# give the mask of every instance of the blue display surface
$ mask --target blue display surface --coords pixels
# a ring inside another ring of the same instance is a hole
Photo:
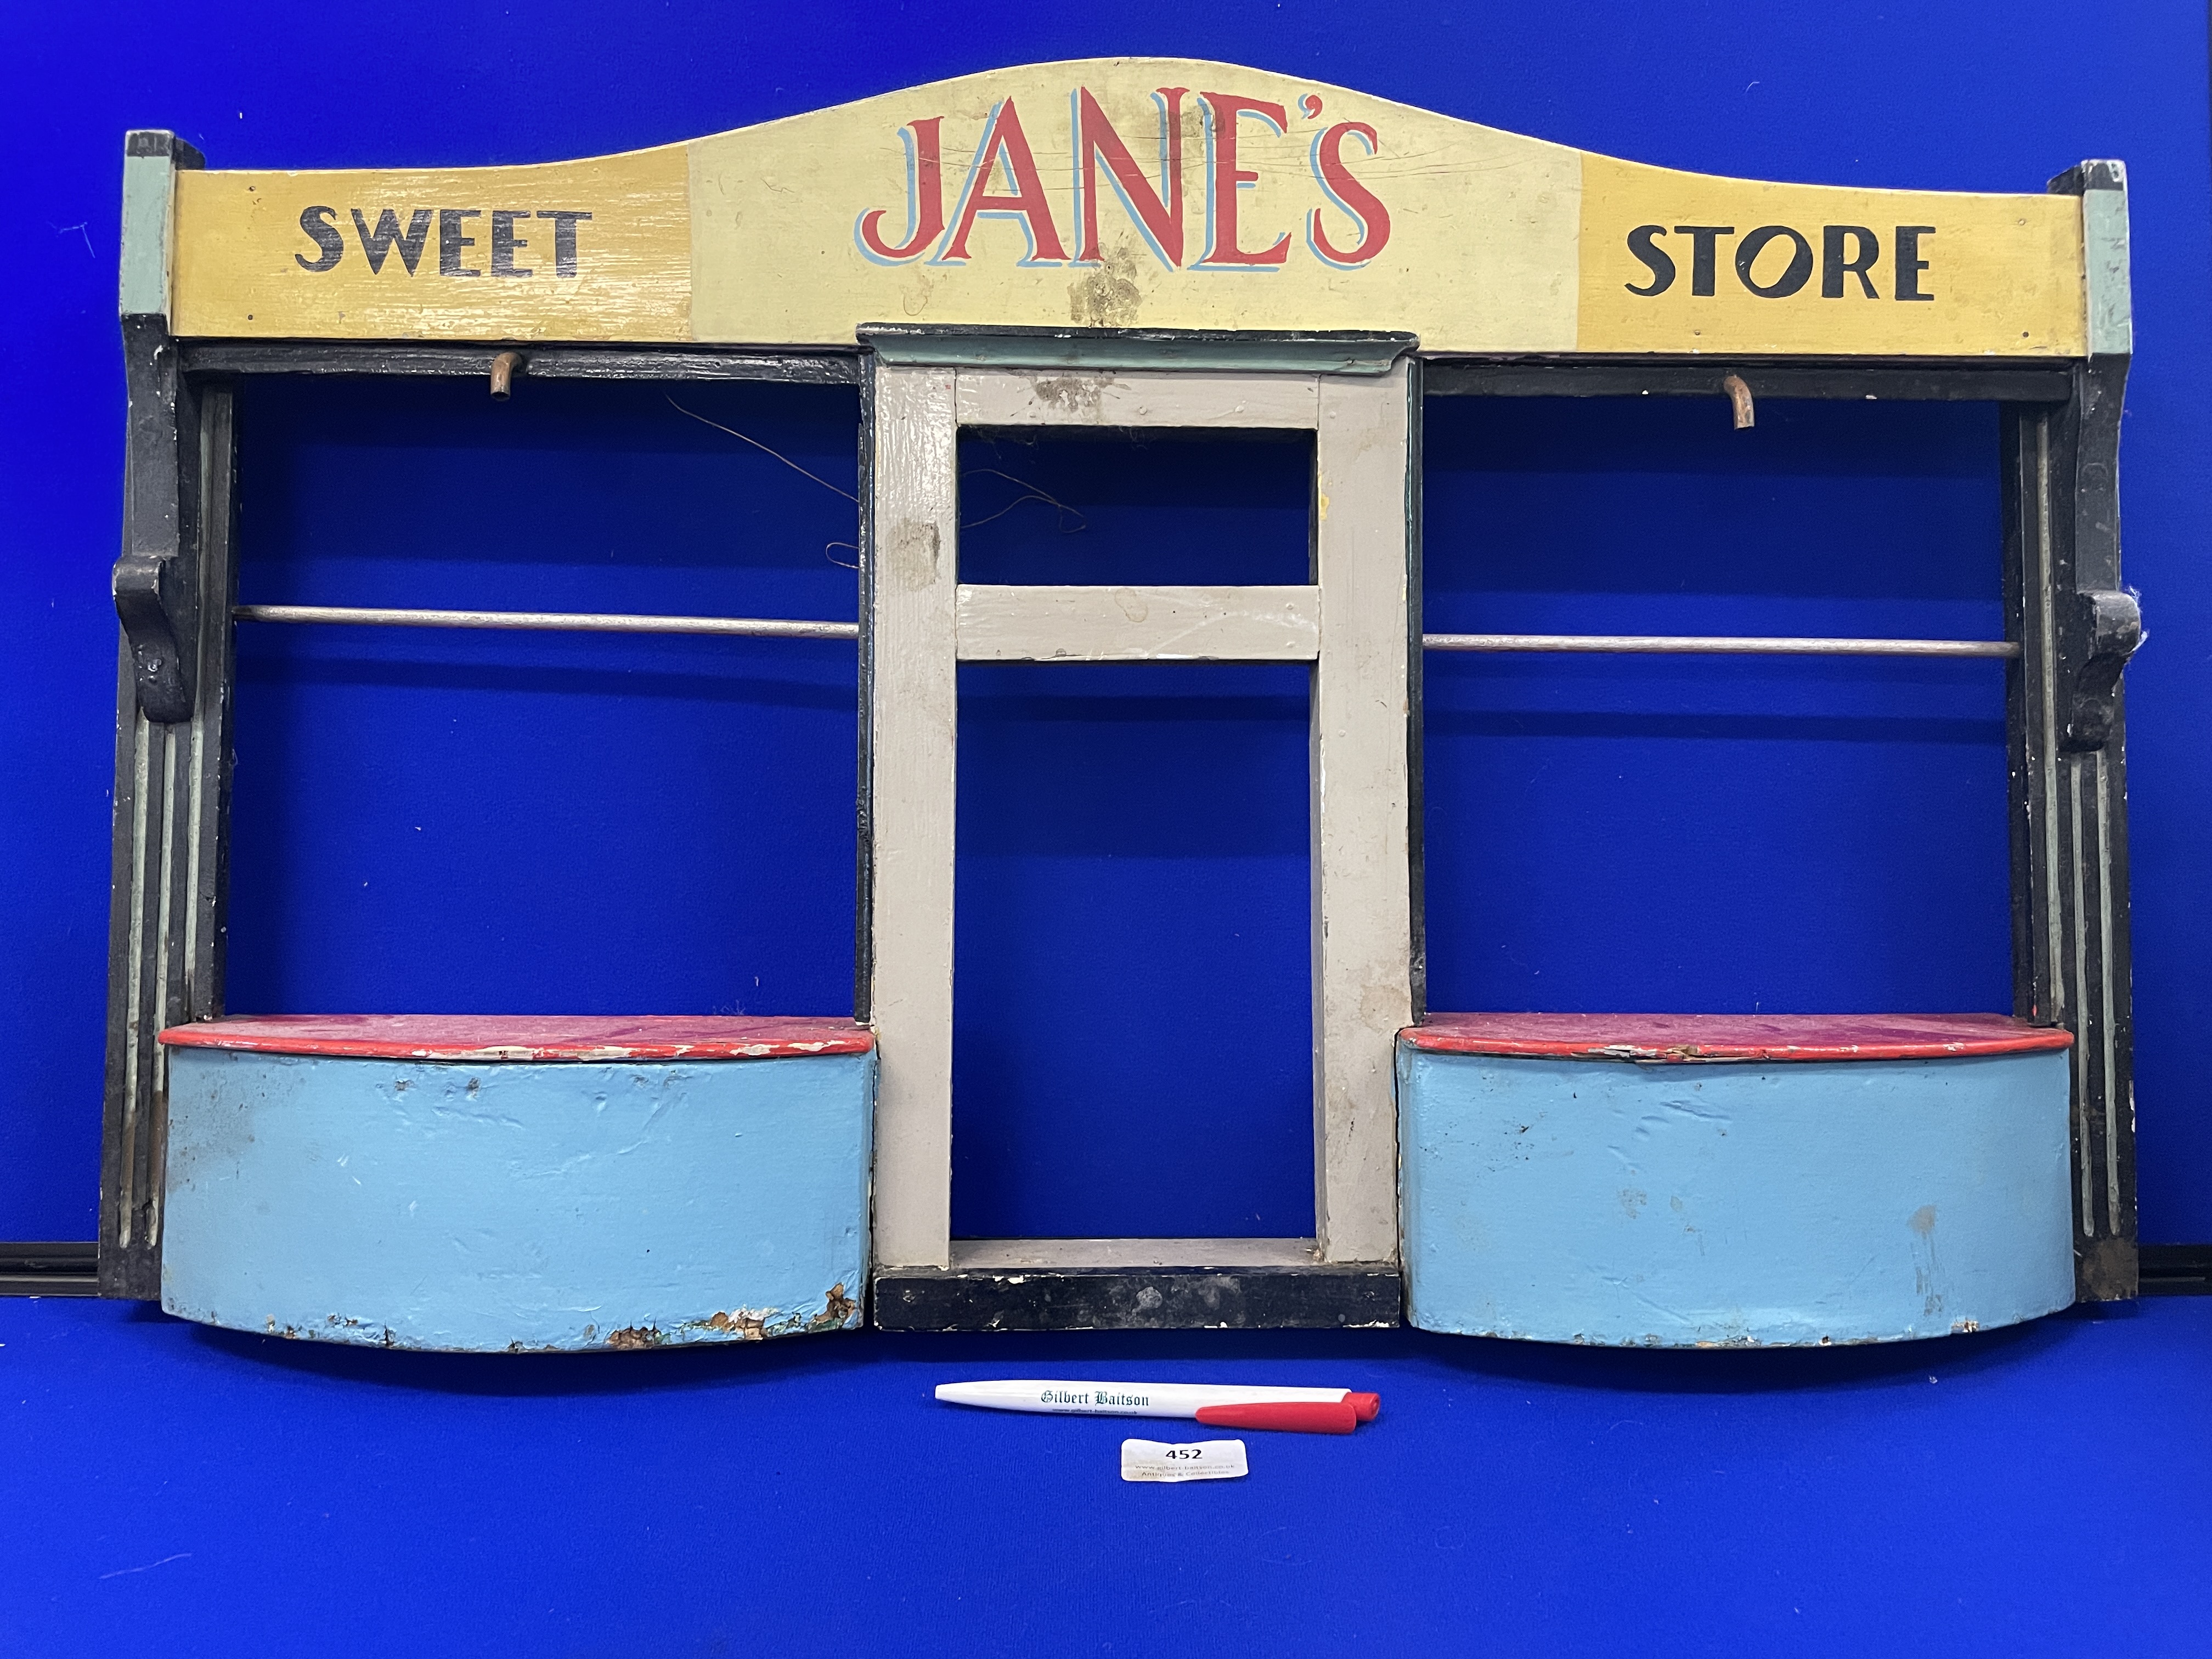
[[[1303,4],[982,12],[957,29],[927,13],[496,12],[415,4],[367,16],[222,4],[179,31],[168,14],[126,5],[88,19],[20,9],[0,21],[0,58],[20,79],[0,128],[22,168],[23,246],[5,269],[17,417],[0,453],[0,705],[3,703],[0,965],[21,1033],[0,1128],[0,1235],[89,1237],[96,1170],[115,634],[105,584],[117,543],[123,403],[113,301],[118,135],[128,126],[170,125],[222,166],[465,165],[599,154],[679,139],[1006,62],[1151,51],[1252,62],[1611,155],[1741,176],[1946,189],[2027,190],[2083,155],[2130,163],[2138,350],[2122,453],[2126,558],[2154,638],[2128,677],[2142,1187],[2146,1237],[2212,1237],[2212,1121],[2194,1111],[2197,1037],[2212,1012],[2200,941],[2212,925],[2212,786],[2197,737],[2212,687],[2212,580],[2198,556],[2212,521],[2196,477],[2209,419],[2196,391],[2209,345],[2200,275],[2211,263],[2203,9],[2166,0],[2118,12],[2038,4],[1993,28],[1980,13],[1817,15],[1735,7],[1696,15],[1613,3],[1561,15],[1404,7],[1385,16]],[[274,793],[241,719],[241,876],[233,982],[245,1006],[842,1010],[850,884],[834,879],[850,770],[690,772],[714,745],[834,756],[850,725],[837,646],[693,641],[313,642],[300,635],[286,673],[249,682],[293,780]],[[1575,1007],[1657,1001],[1698,1007],[1836,1006],[1828,986],[1848,981],[1872,1006],[2002,1006],[2002,944],[1990,944],[1993,669],[1694,665],[1455,665],[1432,699],[1431,948],[1438,1004]],[[465,539],[542,532],[533,495],[488,491],[457,465],[440,489],[349,501],[418,538],[451,523]],[[769,506],[764,471],[752,479],[769,561],[815,556],[842,502],[800,480]],[[451,945],[403,961],[392,883],[440,896]],[[503,856],[476,859],[451,823],[502,758],[509,817],[481,830]],[[1601,541],[1625,549],[1653,534],[1653,514],[1584,478]],[[758,862],[732,889],[703,877],[724,819],[748,826]],[[690,678],[712,688],[661,698],[650,723],[596,705]],[[599,957],[562,896],[575,884],[601,894]],[[376,665],[338,699],[325,653]],[[1835,900],[1781,927],[1772,907],[1823,891]],[[1779,517],[1819,526],[1826,509],[1814,489]],[[1681,816],[1668,791],[1694,784],[1711,816]],[[1536,922],[1505,917],[1492,895],[1519,890]],[[1788,418],[1764,400],[1753,443]],[[339,106],[346,76],[380,90]]]
[[[316,1340],[459,1352],[620,1349],[791,1336],[859,1325],[868,1249],[868,1191],[875,1073],[874,1054],[717,1061],[495,1064],[184,1049],[172,1052],[161,1305],[170,1312],[212,1324]]]
[[[355,1352],[214,1332],[112,1304],[0,1301],[0,1408],[11,1449],[0,1462],[0,1650],[58,1659],[147,1650],[176,1659],[368,1654],[1074,1656],[1607,1656],[2117,1654],[2195,1659],[2212,1598],[2189,1545],[2212,1528],[2212,1445],[2203,1432],[2212,1298],[2176,1298],[1911,1348],[1775,1353],[1620,1353],[1401,1333],[918,1337],[869,1334],[643,1356],[462,1358]],[[1249,1478],[1176,1487],[1120,1481],[1120,1440],[1212,1437],[1155,1420],[1024,1416],[937,1405],[932,1385],[969,1377],[1298,1382],[1379,1390],[1382,1415],[1349,1437],[1247,1432]]]
[[[1667,1064],[1420,1052],[1402,1041],[1398,1050],[1401,1218],[1408,1322],[1425,1330],[1623,1346],[1801,1346],[1931,1338],[2017,1323],[2074,1300],[2069,1129],[2069,1055],[2062,1050],[1930,1060]]]

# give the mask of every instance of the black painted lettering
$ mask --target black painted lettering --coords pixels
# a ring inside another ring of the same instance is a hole
[[[1763,226],[1747,234],[1738,247],[1735,263],[1737,276],[1747,290],[1761,298],[1786,298],[1800,291],[1809,280],[1813,267],[1813,252],[1808,240],[1795,228],[1779,225]],[[1753,270],[1758,258],[1773,241],[1787,238],[1793,248],[1787,267],[1771,283],[1763,286],[1754,279]]]
[[[422,254],[433,215],[429,209],[414,210],[407,228],[403,234],[397,214],[389,207],[380,210],[374,230],[368,225],[362,210],[356,207],[350,213],[365,256],[373,274],[380,274],[386,259],[396,246],[410,276],[415,274]]]
[[[1626,285],[1627,291],[1643,297],[1655,297],[1667,291],[1678,272],[1670,254],[1656,246],[1656,239],[1667,234],[1662,226],[1648,224],[1633,228],[1626,237],[1629,251],[1649,269],[1652,276],[1648,286]]]
[[[1844,298],[1845,276],[1856,276],[1864,298],[1878,299],[1877,291],[1869,271],[1879,259],[1880,247],[1878,235],[1867,227],[1829,224],[1823,228],[1822,298]],[[1845,258],[1845,238],[1856,239],[1851,258]]]
[[[555,274],[557,278],[574,278],[578,275],[576,224],[592,219],[592,213],[569,210],[540,210],[536,216],[552,220],[555,223]]]
[[[530,210],[495,210],[491,212],[490,271],[495,277],[528,277],[533,274],[532,268],[518,268],[514,264],[514,251],[528,246],[526,240],[514,234],[514,221],[532,217]]]
[[[1735,227],[1678,225],[1674,228],[1675,234],[1686,234],[1692,237],[1692,295],[1698,297],[1711,297],[1715,293],[1716,249],[1717,237],[1735,234]]]
[[[462,264],[462,250],[475,246],[475,239],[462,234],[462,221],[481,216],[479,210],[444,208],[438,210],[440,244],[440,276],[445,276],[476,277],[483,273]]]
[[[318,245],[320,256],[313,261],[302,254],[295,253],[295,263],[307,271],[320,273],[334,269],[343,255],[343,243],[336,224],[336,210],[329,206],[310,206],[302,210],[299,220],[300,228]]]
[[[1923,225],[1902,225],[1895,228],[1895,299],[1900,301],[1932,301],[1936,296],[1920,290],[1918,273],[1929,269],[1929,261],[1919,258],[1919,238],[1936,234],[1936,228]]]

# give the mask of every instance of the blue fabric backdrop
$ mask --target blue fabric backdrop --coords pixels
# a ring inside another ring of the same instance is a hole
[[[2144,1237],[2212,1237],[2212,1141],[2191,1056],[2212,991],[2212,775],[2200,738],[2212,686],[2203,453],[2209,174],[2203,9],[2160,3],[1846,14],[1744,5],[1352,8],[1286,5],[801,9],[149,6],[0,19],[0,138],[13,162],[0,352],[11,392],[0,457],[0,954],[15,1062],[0,1099],[0,1237],[89,1237],[96,1180],[114,632],[105,584],[118,538],[123,398],[113,308],[119,134],[129,125],[172,125],[221,166],[471,164],[586,155],[683,138],[1006,62],[1145,51],[1246,61],[1642,161],[1756,177],[1950,189],[2029,190],[2081,156],[2124,157],[2134,184],[2138,353],[2124,448],[2125,556],[2154,637],[2130,676]],[[850,1006],[852,716],[848,647],[306,634],[249,635],[242,655],[233,1002],[238,1007],[842,1011]],[[1987,665],[1451,662],[1430,676],[1430,927],[1436,1006],[2000,1007],[2006,994],[1999,687]],[[1152,676],[973,675],[963,733],[961,1231],[1290,1231],[1305,1224],[1303,686],[1295,674]],[[1452,405],[1431,411],[1429,561],[1431,625],[1974,634],[1995,629],[1994,415],[1985,409],[1767,410],[1740,436],[1704,409]],[[656,390],[532,386],[496,411],[471,387],[371,388],[257,386],[246,404],[246,584],[251,597],[851,614],[850,505],[673,411]],[[1036,453],[996,461],[1085,514],[1081,537],[1036,501],[1003,522],[1005,560],[1115,538],[1154,550],[1189,480],[1155,457],[1133,495],[1094,460]],[[850,395],[725,389],[680,395],[851,486]],[[1132,1147],[1207,1146],[1237,1179],[1160,1191],[1120,1179]],[[1281,480],[1245,457],[1217,507],[1279,514]],[[1178,1046],[1210,1021],[1251,1044],[1258,1063],[1229,1068]]]

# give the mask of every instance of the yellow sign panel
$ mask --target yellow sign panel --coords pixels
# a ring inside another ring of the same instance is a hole
[[[1583,159],[1581,225],[1579,349],[1598,352],[2069,356],[2086,351],[2081,198],[2057,195],[2011,196],[1895,191],[1759,183],[1691,174],[1591,156]]]
[[[587,161],[487,169],[180,173],[177,185],[173,330],[198,337],[848,344],[867,322],[1223,329],[1408,331],[1427,351],[2072,356],[2086,349],[2079,198],[1881,191],[1729,180],[1621,162],[1291,76],[1186,59],[1103,59],[1018,68],[953,80],[653,150]]]
[[[172,331],[194,337],[480,340],[682,341],[690,338],[690,227],[684,147],[672,146],[608,158],[545,165],[474,169],[265,173],[181,172],[177,177]]]
[[[1039,66],[962,79],[693,143],[694,320],[702,339],[842,340],[862,321],[1189,328],[1407,329],[1436,349],[1573,350],[1581,158],[1576,151],[1289,77],[1196,62],[1121,61]]]

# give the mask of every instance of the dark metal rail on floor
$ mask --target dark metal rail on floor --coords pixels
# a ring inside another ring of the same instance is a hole
[[[95,1296],[99,1294],[96,1272],[97,1246],[94,1241],[0,1242],[0,1296]]]

